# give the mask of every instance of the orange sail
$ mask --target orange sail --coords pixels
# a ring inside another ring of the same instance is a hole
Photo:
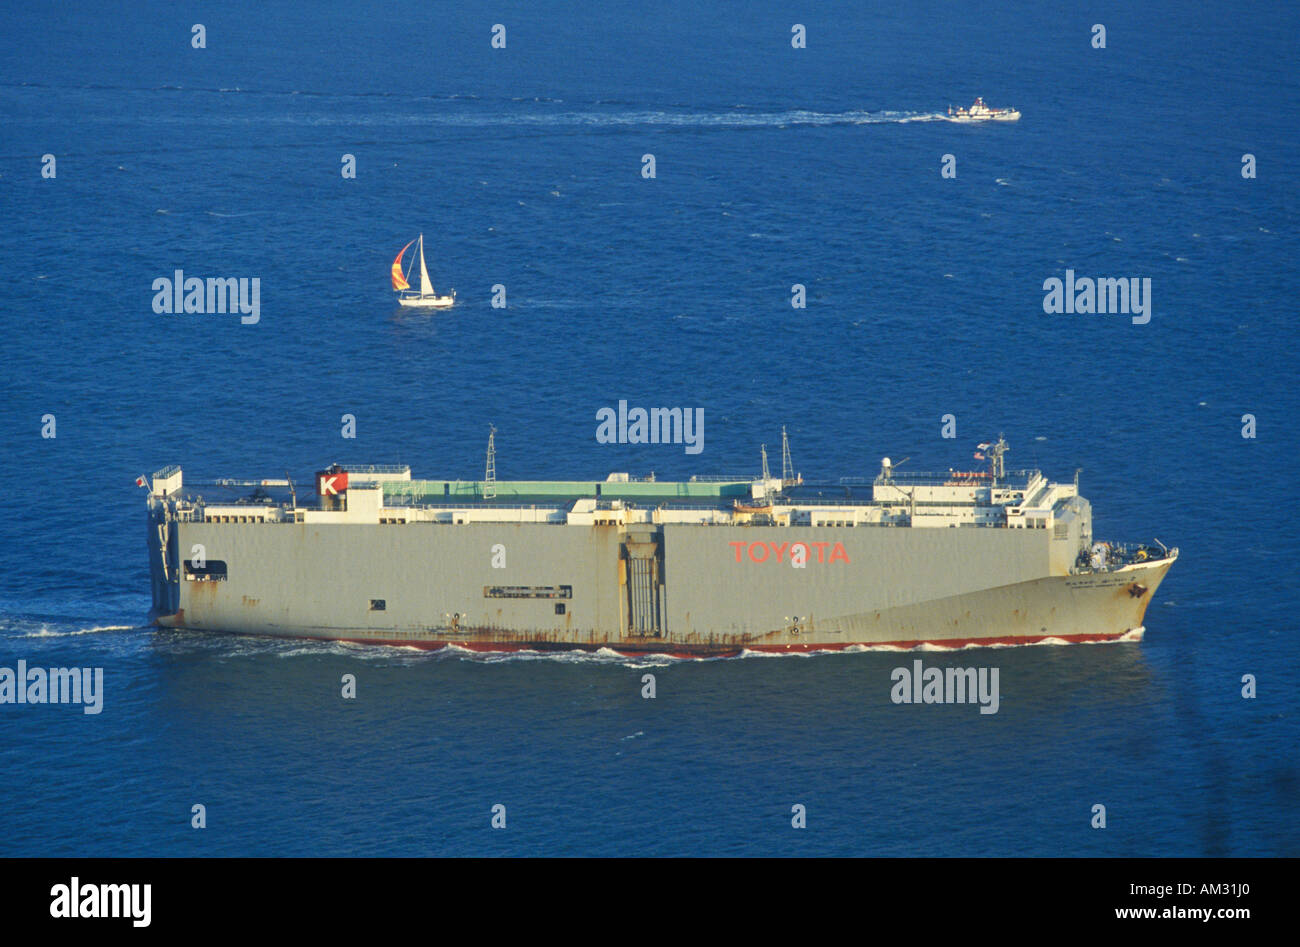
[[[392,286],[395,291],[399,291],[409,289],[409,284],[404,277],[402,272],[401,263],[402,258],[405,252],[415,241],[414,240],[404,246],[393,262],[391,275],[392,281]]]

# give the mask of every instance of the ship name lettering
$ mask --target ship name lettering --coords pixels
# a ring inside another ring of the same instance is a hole
[[[844,545],[840,542],[830,542],[824,541],[785,543],[732,541],[728,544],[732,547],[736,563],[742,563],[747,555],[752,563],[760,564],[770,561],[782,563],[788,551],[791,560],[796,559],[795,548],[802,547],[804,562],[809,558],[810,549],[816,549],[816,561],[820,563],[851,562]]]

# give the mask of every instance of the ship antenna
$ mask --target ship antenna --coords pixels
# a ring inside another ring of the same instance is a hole
[[[288,471],[286,471],[285,475],[291,495],[292,507],[296,509],[297,505],[296,498],[296,491],[293,483]]]
[[[483,493],[484,499],[492,499],[496,497],[495,442],[496,429],[491,423],[486,458],[484,489]]]
[[[769,469],[768,458],[765,443],[761,447],[762,468],[761,477],[765,482],[770,479],[770,474]]]
[[[785,425],[782,428],[782,486],[786,487],[794,484],[794,472],[790,452],[788,438]]]
[[[1000,432],[998,440],[990,452],[991,456],[992,475],[995,483],[1005,478],[1005,467],[1004,454],[1009,448],[1004,439],[1004,436]]]

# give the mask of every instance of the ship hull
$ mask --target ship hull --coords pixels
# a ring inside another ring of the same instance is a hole
[[[999,122],[1014,122],[1019,120],[1021,116],[1019,112],[1012,113],[981,116],[952,116],[947,120],[957,123],[976,123]]]
[[[1141,636],[1145,611],[1175,557],[1104,572],[1070,574],[1079,537],[1056,538],[1043,530],[671,526],[637,532],[609,526],[583,527],[529,524],[327,526],[174,522],[170,574],[183,573],[175,550],[200,545],[227,570],[220,581],[173,580],[155,600],[159,626],[436,649],[452,646],[474,651],[610,650],[629,655],[728,656],[748,651],[797,653],[860,647],[970,646],[1118,640]],[[817,549],[804,566],[789,559],[791,543]]]
[[[408,308],[451,308],[454,304],[454,297],[425,297],[414,296],[410,297],[398,297],[399,306]]]

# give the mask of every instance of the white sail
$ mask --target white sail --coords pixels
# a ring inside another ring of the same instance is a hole
[[[436,295],[427,270],[423,249],[423,237],[421,233],[419,245],[421,286],[420,295],[423,297]]]

